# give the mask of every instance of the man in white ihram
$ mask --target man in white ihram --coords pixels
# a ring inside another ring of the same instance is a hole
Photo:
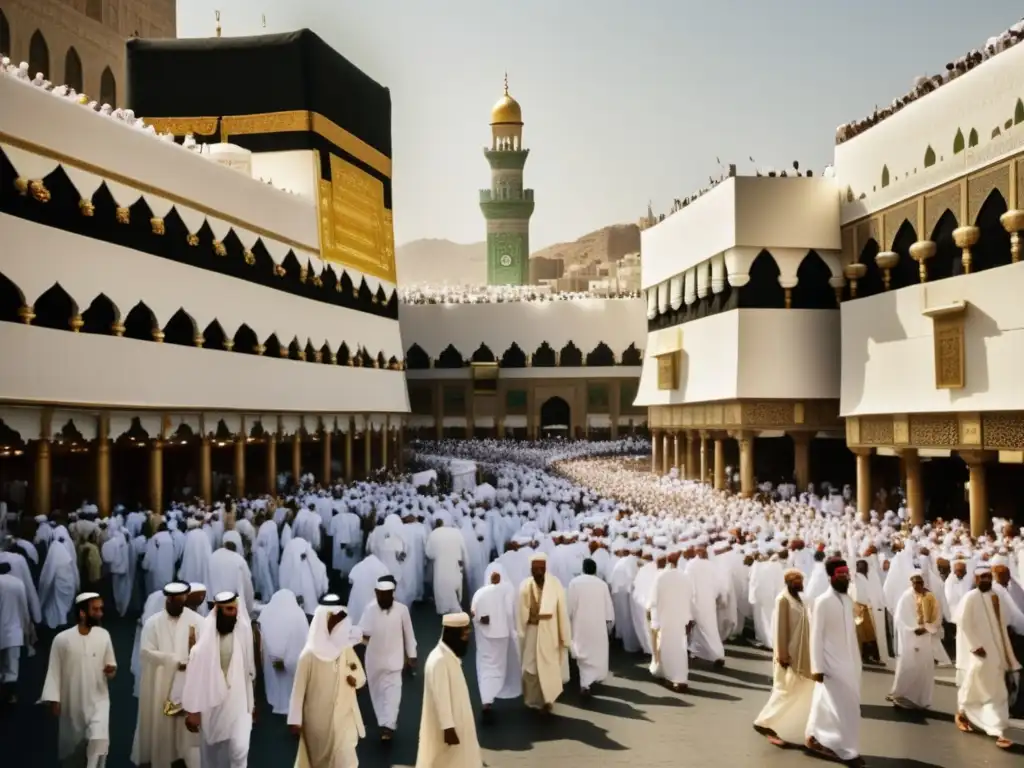
[[[358,622],[367,647],[365,658],[367,679],[373,708],[377,719],[382,741],[391,741],[397,726],[402,690],[402,675],[405,668],[415,669],[417,646],[408,608],[395,600],[396,585],[389,575],[379,580],[376,589],[376,601],[367,606]]]
[[[190,652],[196,643],[204,619],[185,606],[190,586],[180,582],[172,582],[163,587],[164,609],[145,620],[141,632],[139,651],[140,669],[140,686],[138,716],[132,752],[132,762],[136,765],[149,765],[153,768],[168,768],[178,760],[183,760],[188,768],[199,768],[198,739],[186,729],[180,703],[185,671]]]
[[[928,709],[932,703],[935,669],[935,647],[938,643],[942,625],[941,609],[935,595],[926,589],[922,573],[916,570],[910,577],[910,586],[900,598],[893,619],[897,640],[898,654],[893,688],[887,699],[898,707]]]
[[[688,684],[688,654],[689,632],[694,622],[693,605],[693,584],[687,571],[677,566],[681,553],[678,548],[667,555],[668,567],[659,571],[650,602],[652,627],[656,631],[654,652],[652,656],[652,673],[663,678],[677,691],[687,690]]]
[[[606,679],[609,673],[609,632],[615,621],[614,609],[608,585],[596,575],[597,568],[594,559],[587,558],[582,562],[583,573],[570,581],[567,590],[567,609],[572,635],[571,650],[579,668],[581,693],[589,696],[591,686]]]
[[[520,585],[517,610],[517,635],[520,647],[524,701],[528,708],[550,712],[563,689],[563,683],[569,679],[567,650],[572,643],[564,589],[555,577],[546,572],[547,559],[545,553],[535,553],[530,560],[531,576]]]
[[[485,574],[486,585],[480,588],[472,598],[471,613],[476,630],[476,654],[477,680],[484,718],[490,720],[493,702],[497,699],[517,698],[521,693],[521,681],[515,630],[515,609],[516,593],[502,566],[495,562],[490,565]]]
[[[463,535],[456,528],[445,526],[439,520],[437,525],[427,538],[424,555],[433,563],[433,596],[437,613],[441,615],[461,611],[463,576],[464,569],[469,560],[469,555]]]
[[[817,599],[811,611],[810,644],[812,677],[816,683],[806,730],[806,746],[812,751],[825,757],[843,762],[851,767],[864,765],[859,748],[860,734],[861,656],[854,618],[853,604],[847,593],[850,583],[850,571],[844,560],[836,558],[825,563],[832,588]]]
[[[253,683],[255,676],[253,637],[250,623],[235,593],[218,593],[214,598],[215,607],[204,621],[197,643],[191,653],[186,672],[181,704],[186,712],[186,725],[191,732],[200,732],[200,759],[202,768],[244,768],[247,764],[254,706]]]

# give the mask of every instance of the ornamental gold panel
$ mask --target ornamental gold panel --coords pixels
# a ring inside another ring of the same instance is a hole
[[[914,229],[919,235],[918,239],[921,239],[920,230],[920,224],[918,220],[918,208],[916,200],[912,200],[891,209],[883,214],[884,228],[884,238],[886,245],[886,250],[891,250],[896,235],[905,220],[910,222]]]
[[[1024,413],[994,413],[992,414],[983,414],[981,418],[983,428],[984,442],[985,447],[990,449],[1013,450],[1019,450],[1024,449]]]
[[[982,447],[982,424],[980,414],[974,413],[969,414],[959,414],[960,444],[965,446],[978,447]]]
[[[959,443],[960,433],[958,420],[956,414],[916,414],[909,417],[910,425],[910,444],[917,447],[955,448]]]
[[[705,425],[707,423],[706,416],[706,405],[695,405],[692,410],[692,425],[697,426]]]
[[[724,407],[719,404],[707,405],[707,424],[714,426],[721,425],[724,423]]]
[[[674,426],[682,426],[684,419],[684,414],[686,410],[685,406],[680,405],[676,406],[673,406],[671,410],[671,424]]]
[[[952,315],[933,318],[934,363],[935,389],[962,389],[965,385],[965,312]]]
[[[861,442],[860,425],[860,421],[859,417],[851,417],[846,419],[846,437],[848,445],[859,445]]]
[[[867,445],[883,445],[887,446],[893,444],[893,426],[892,417],[887,416],[865,416],[860,419],[860,443]]]
[[[897,445],[909,445],[910,437],[909,417],[905,415],[893,416],[892,426],[893,434],[893,443]]]
[[[1005,200],[1009,200],[1009,162],[985,171],[967,179],[967,207],[968,221],[960,222],[961,226],[973,225],[985,201],[993,190],[999,190]]]
[[[725,405],[725,424],[734,425],[742,424],[742,409],[739,403],[732,403]]]
[[[794,404],[789,402],[757,401],[744,404],[742,413],[743,419],[742,424],[765,427],[780,427],[792,424],[794,420]]]
[[[925,223],[923,231],[918,233],[918,240],[930,239],[933,232],[939,220],[947,209],[957,216],[959,225],[959,215],[961,208],[960,184],[954,183],[925,197]]]
[[[678,376],[677,353],[673,352],[665,355],[661,355],[656,358],[658,367],[658,377],[657,382],[659,390],[665,390],[672,391],[676,389],[678,385]]]

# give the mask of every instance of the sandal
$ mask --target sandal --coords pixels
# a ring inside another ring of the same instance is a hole
[[[955,716],[954,721],[958,729],[963,733],[972,733],[974,730],[967,718],[963,713],[958,712]]]

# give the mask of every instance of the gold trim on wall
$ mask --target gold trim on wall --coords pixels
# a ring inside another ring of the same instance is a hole
[[[677,359],[678,353],[672,352],[672,353],[661,355],[657,357],[658,371],[657,385],[659,390],[665,390],[672,391],[676,389],[678,385],[678,372]]]
[[[176,136],[183,136],[189,133],[202,136],[209,136],[217,134],[219,118],[214,116],[212,117],[174,117],[152,118],[145,119],[145,124],[153,126],[157,133],[170,133]]]
[[[1005,451],[1024,451],[1024,412],[990,412],[936,413],[854,416],[846,418],[847,443],[852,448],[861,447],[968,450]],[[879,428],[881,423],[888,423],[890,428]],[[871,429],[865,429],[866,424],[873,425]]]
[[[761,401],[747,400],[679,405],[649,406],[648,410],[650,424],[671,429],[724,429],[741,427],[754,430],[816,431],[842,429],[842,423],[838,415],[839,409],[837,400],[813,400],[801,401],[779,400]]]
[[[934,373],[936,389],[964,389],[966,376],[965,353],[965,322],[967,306],[966,302],[959,302],[946,306],[926,310],[922,313],[933,320]]]

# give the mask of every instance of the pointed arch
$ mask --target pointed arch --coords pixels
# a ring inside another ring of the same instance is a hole
[[[953,143],[953,153],[958,154],[964,150],[965,146],[965,139],[962,130],[958,128]]]
[[[599,342],[597,346],[586,355],[585,363],[588,367],[615,366],[615,355],[611,348],[604,342]]]
[[[910,247],[919,239],[915,227],[908,219],[904,219],[892,241],[890,250],[900,255],[895,267],[890,272],[890,289],[894,290],[920,283],[918,264],[910,256]]]
[[[334,354],[328,342],[325,341],[319,350],[321,363],[331,365]]]
[[[113,73],[109,66],[103,70],[100,81],[100,103],[115,106],[117,105],[117,87],[115,78]]]
[[[288,344],[288,358],[294,360],[299,360],[301,354],[305,352],[303,346],[299,341],[297,337],[293,337],[292,341]]]
[[[583,364],[583,355],[580,349],[570,340],[560,351],[558,357],[558,365],[561,367],[581,367]]]
[[[556,358],[555,351],[546,340],[533,352],[532,363],[532,367],[555,367],[556,363]]]
[[[155,315],[145,303],[140,301],[127,314],[124,321],[125,332],[124,337],[138,340],[153,341],[153,331],[158,327]]]
[[[836,301],[835,292],[830,284],[832,276],[831,270],[817,252],[811,249],[801,262],[797,270],[797,285],[791,290],[791,305],[793,309],[836,309]]]
[[[278,336],[273,332],[264,343],[264,355],[273,358],[279,358],[281,355],[281,345]]]
[[[890,173],[887,165],[883,165],[881,176],[881,187],[885,188],[889,186],[890,180]]]
[[[0,8],[0,53],[8,56],[11,52],[11,40],[10,27],[7,18]]]
[[[924,167],[927,168],[935,165],[936,161],[936,154],[933,148],[929,145],[926,150],[924,157]]]
[[[621,359],[621,364],[624,366],[642,366],[642,353],[635,345],[635,343],[631,343],[627,349],[622,352]]]
[[[59,283],[55,283],[36,299],[33,306],[35,317],[32,324],[38,327],[60,330],[70,330],[70,321],[77,315],[78,311],[75,301]]]
[[[857,288],[857,297],[861,298],[874,295],[883,291],[884,286],[882,273],[876,262],[875,258],[881,249],[875,238],[869,238],[862,248],[858,258],[858,263],[863,264],[866,269],[865,276],[858,281]]]
[[[245,354],[257,354],[257,348],[259,344],[258,338],[256,334],[249,325],[243,323],[236,331],[233,337],[234,344],[233,351]]]
[[[1000,222],[1000,217],[1007,212],[1008,207],[1005,199],[999,189],[993,189],[980,208],[974,223],[980,230],[979,241],[972,250],[973,261],[972,272],[977,272],[1009,264],[1011,263],[1010,236]]]
[[[1016,102],[1013,121],[1015,125],[1019,124],[1024,121],[1024,100],[1018,98]]]
[[[308,338],[303,350],[303,357],[306,362],[312,363],[317,362],[317,350],[311,341]]]
[[[350,350],[346,342],[342,342],[338,348],[337,355],[337,361],[339,365],[349,365],[351,360],[351,355]],[[428,359],[428,368],[429,366],[429,357]]]
[[[437,359],[434,367],[444,369],[457,369],[465,366],[465,361],[462,355],[453,345],[449,344],[440,354]]]
[[[972,128],[969,134],[968,142],[968,146],[973,148],[978,145],[979,141],[979,135],[976,129]]]
[[[168,321],[163,330],[165,343],[183,346],[195,346],[198,329],[195,320],[183,308],[179,308]]]
[[[762,250],[752,262],[748,272],[749,276],[749,282],[739,289],[739,307],[744,308],[779,309],[785,308],[785,291],[779,283],[780,270],[772,254],[767,250]]]
[[[947,208],[941,215],[931,233],[930,238],[936,245],[936,253],[927,263],[928,280],[933,281],[957,275],[962,273],[961,252],[954,242],[953,232],[959,225],[955,214]]]
[[[19,322],[18,312],[24,304],[24,296],[20,288],[4,274],[0,272],[0,321],[5,322]]]
[[[82,62],[74,46],[70,46],[66,53],[64,65],[64,84],[80,93],[83,91],[83,79]]]
[[[518,344],[513,342],[511,346],[503,352],[500,362],[500,367],[505,368],[526,368],[526,354]]]
[[[99,335],[112,335],[114,325],[119,319],[119,312],[110,298],[101,293],[93,299],[89,306],[81,315],[84,322],[81,332]]]
[[[219,321],[215,319],[209,323],[203,331],[204,345],[206,349],[221,351],[225,350],[225,343],[227,336],[222,326]]]
[[[50,79],[50,56],[48,46],[44,37],[40,30],[36,29],[31,37],[29,48],[29,62],[30,77],[34,77],[38,73],[42,73],[45,79]]]
[[[479,347],[474,352],[471,358],[471,362],[476,363],[496,363],[496,357],[489,347],[482,342]]]
[[[406,354],[406,367],[410,370],[424,370],[430,368],[430,358],[420,345],[414,343],[408,350]]]

